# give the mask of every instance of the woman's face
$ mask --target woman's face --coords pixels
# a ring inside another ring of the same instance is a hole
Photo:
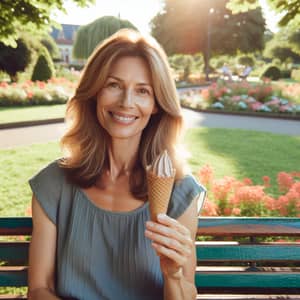
[[[157,111],[150,73],[147,63],[140,57],[125,56],[120,58],[113,64],[108,77],[103,88],[99,93],[97,97],[97,116],[100,123],[106,130],[112,138],[119,139],[135,139],[139,141],[142,131],[146,126],[152,114]]]

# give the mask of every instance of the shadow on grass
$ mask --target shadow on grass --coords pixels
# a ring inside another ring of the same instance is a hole
[[[253,180],[254,184],[262,184],[262,176],[270,176],[272,186],[269,190],[269,192],[277,194],[276,180],[278,172],[284,171],[288,172],[293,171],[300,171],[300,137],[273,134],[253,131],[220,129],[213,129],[204,128],[189,130],[187,134],[188,145],[193,158],[190,161],[195,171],[206,163],[213,167],[217,178],[223,177],[224,175],[233,176],[239,179],[247,177]]]

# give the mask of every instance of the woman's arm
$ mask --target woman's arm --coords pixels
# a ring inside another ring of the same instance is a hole
[[[49,219],[35,197],[34,195],[32,198],[32,209],[33,229],[29,252],[29,278],[28,283],[29,287],[28,294],[28,299],[34,300],[37,299],[49,300],[60,299],[55,296],[55,287],[54,280],[55,274],[56,240],[56,227]]]
[[[196,264],[196,256],[194,243],[198,224],[197,211],[197,198],[195,198],[183,215],[176,220],[167,216],[164,218],[158,218],[158,223],[149,222],[154,226],[150,227],[148,222],[146,236],[154,242],[153,246],[159,256],[164,279],[164,300],[194,300],[197,296],[197,291],[194,283],[194,279]]]

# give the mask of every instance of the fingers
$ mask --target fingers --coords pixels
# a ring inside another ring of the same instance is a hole
[[[189,247],[186,244],[182,243],[177,239],[172,236],[168,237],[169,236],[164,235],[148,230],[146,230],[145,233],[146,237],[147,237],[152,240],[155,244],[161,245],[170,249],[176,250],[178,252],[182,255],[190,255],[191,251]]]
[[[152,240],[152,244],[158,255],[162,255],[167,257],[174,261],[178,265],[183,266],[188,258],[192,252],[192,247],[194,247],[194,242],[191,238],[190,231],[176,220],[169,217],[165,215],[158,215],[158,223],[150,221],[146,222],[146,229],[145,233],[146,237]]]
[[[177,266],[183,266],[186,264],[188,257],[183,255],[181,255],[176,251],[159,244],[156,244],[154,241],[152,244],[153,247],[157,252],[159,256],[163,256],[167,257],[176,263]]]
[[[164,217],[158,217],[158,221],[162,223],[161,224],[149,221],[150,222],[146,222],[146,226],[148,230],[159,234],[176,240],[181,243],[191,248],[194,244],[194,242],[191,238],[191,236],[190,231],[176,220],[169,217],[165,215],[162,216]]]
[[[157,218],[159,222],[160,223],[165,225],[176,229],[181,233],[184,235],[189,236],[190,236],[190,232],[186,227],[181,224],[176,220],[164,214],[158,214]]]

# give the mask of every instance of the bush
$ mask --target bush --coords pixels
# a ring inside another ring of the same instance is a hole
[[[17,81],[17,72],[24,71],[28,65],[30,61],[31,53],[31,48],[28,44],[27,40],[23,38],[17,39],[17,47],[15,48],[10,47],[0,42],[0,70],[6,72],[10,77],[11,81]]]
[[[9,84],[5,82],[0,82],[0,107],[5,106],[21,106],[42,105],[61,104],[66,103],[69,98],[74,94],[74,90],[76,86],[76,83],[71,82],[64,78],[51,78],[47,83],[40,81],[33,82],[29,81],[22,82]]]
[[[214,175],[214,170],[208,165],[204,165],[198,173],[200,182],[206,186],[208,191],[206,200],[204,204],[202,215],[211,216],[247,216],[251,217],[255,216],[274,217],[300,217],[300,207],[299,203],[300,191],[300,172],[279,172],[277,175],[277,187],[279,196],[275,197],[269,192],[271,187],[271,180],[269,176],[262,176],[262,183],[255,186],[250,178],[246,178],[239,180],[230,176],[226,176],[220,179],[216,179]]]
[[[286,79],[291,78],[291,70],[289,69],[285,69],[281,71],[281,78],[288,78]]]
[[[240,111],[270,113],[283,114],[290,114],[294,116],[300,116],[300,88],[300,84],[292,84],[284,85],[283,83],[271,84],[268,79],[265,83],[256,84],[245,82],[225,83],[221,81],[212,84],[208,87],[200,90],[199,89],[179,90],[179,94],[182,105],[198,109],[210,109],[228,111]]]
[[[33,70],[32,77],[32,81],[46,81],[52,77],[54,76],[54,66],[51,58],[48,51],[44,48],[42,52],[40,54]]]
[[[245,66],[249,65],[249,66],[253,67],[255,63],[253,58],[249,56],[241,56],[240,58],[239,56],[238,63],[241,65],[245,65]]]
[[[272,80],[277,80],[281,78],[281,72],[279,68],[275,66],[269,66],[263,73],[261,76],[261,77],[266,78],[268,78]]]
[[[77,71],[81,71],[84,67],[84,64],[70,64],[66,67],[69,67],[67,68],[71,70],[73,69]]]
[[[294,70],[292,70],[291,74],[291,78],[295,80],[300,82],[300,69],[296,70],[295,68]]]

